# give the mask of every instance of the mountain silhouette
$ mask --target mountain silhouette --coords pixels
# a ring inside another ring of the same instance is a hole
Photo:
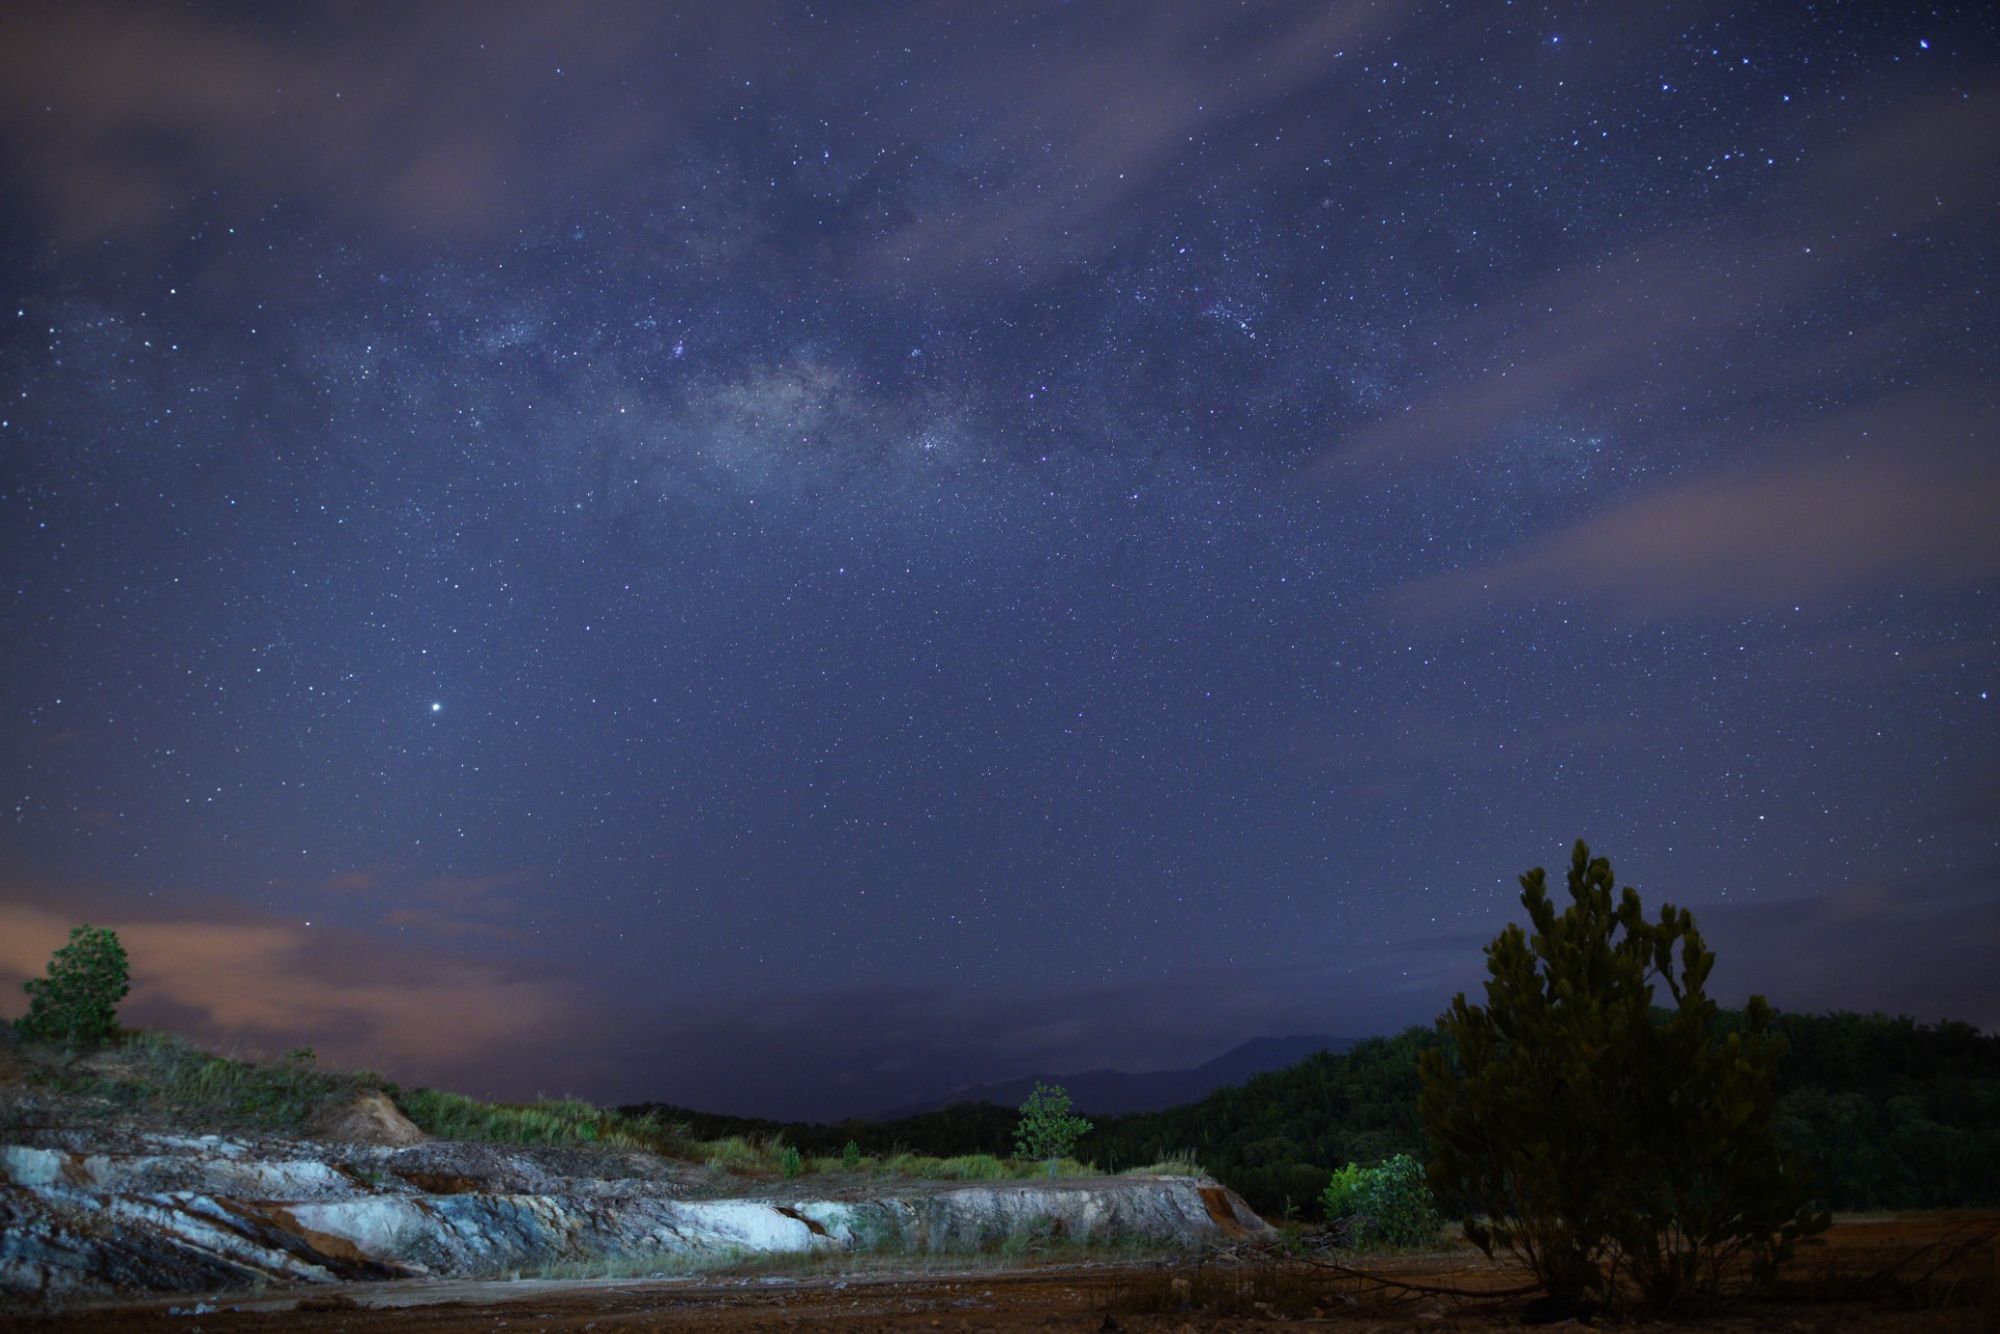
[[[877,1119],[896,1119],[959,1104],[986,1102],[1015,1107],[1025,1100],[1037,1081],[1061,1085],[1069,1094],[1076,1109],[1086,1115],[1112,1115],[1159,1110],[1195,1101],[1212,1091],[1294,1063],[1319,1050],[1343,1052],[1357,1040],[1310,1034],[1253,1038],[1200,1065],[1185,1069],[1138,1072],[1102,1069],[1071,1073],[1043,1074],[957,1088],[939,1098],[882,1112]]]

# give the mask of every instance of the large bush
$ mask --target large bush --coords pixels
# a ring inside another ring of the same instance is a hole
[[[33,1040],[91,1044],[103,1042],[116,1034],[116,1006],[129,992],[128,958],[114,931],[85,924],[72,928],[68,943],[54,951],[44,978],[27,980],[25,988],[31,1000],[27,1014],[16,1024],[20,1035]]]
[[[1569,908],[1556,912],[1539,867],[1520,877],[1533,935],[1511,924],[1487,948],[1486,1006],[1470,1005],[1461,993],[1438,1022],[1449,1047],[1423,1055],[1419,1107],[1431,1145],[1430,1181],[1440,1194],[1467,1206],[1466,1233],[1478,1246],[1513,1250],[1556,1297],[1614,1299],[1621,1271],[1657,1306],[1692,1288],[1712,1289],[1741,1269],[1765,1278],[1798,1240],[1827,1224],[1810,1210],[1798,1160],[1773,1135],[1773,1074],[1785,1049],[1762,997],[1752,997],[1737,1028],[1725,1033],[1703,988],[1714,962],[1687,910],[1667,905],[1650,924],[1630,887],[1614,903],[1612,867],[1577,843],[1568,875]]]
[[[1426,1181],[1425,1168],[1408,1154],[1399,1154],[1376,1166],[1365,1168],[1354,1162],[1334,1173],[1322,1198],[1328,1220],[1345,1223],[1348,1242],[1358,1246],[1422,1247],[1435,1243],[1444,1223]]]

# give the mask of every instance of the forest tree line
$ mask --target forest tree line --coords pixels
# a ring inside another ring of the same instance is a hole
[[[1789,1045],[1778,1071],[1777,1134],[1806,1157],[1820,1202],[1833,1209],[1989,1206],[2000,1202],[2000,1039],[1958,1021],[1924,1025],[1909,1018],[1845,1013],[1819,1015],[1780,1013],[1775,1024]],[[1188,1154],[1265,1214],[1312,1217],[1333,1169],[1349,1162],[1375,1163],[1405,1152],[1423,1159],[1427,1148],[1417,1113],[1418,1055],[1443,1041],[1431,1028],[1412,1028],[1394,1036],[1363,1041],[1344,1053],[1321,1053],[1177,1108],[1101,1118],[1077,1146],[1077,1156],[1112,1172]],[[1010,1153],[1018,1109],[968,1103],[891,1121],[788,1123],[657,1107],[664,1118],[687,1123],[698,1136],[780,1135],[807,1154],[837,1155],[850,1139],[871,1155],[904,1150],[925,1154]],[[1727,1010],[1718,1019],[1725,1029],[1740,1019]]]

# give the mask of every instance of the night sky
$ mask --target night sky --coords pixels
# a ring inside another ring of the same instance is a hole
[[[115,925],[134,957],[128,1017],[249,1053],[294,1047],[475,1093],[664,1100],[723,1110],[821,1117],[902,1105],[966,1082],[1069,1069],[1191,1065],[1262,1033],[1370,1034],[1428,1020],[1481,974],[1480,945],[1519,912],[1515,876],[1586,836],[1648,900],[1689,904],[1720,954],[1717,994],[2000,1023],[2000,22],[1990,5],[1074,4],[8,4],[0,42],[0,1013],[75,920]]]

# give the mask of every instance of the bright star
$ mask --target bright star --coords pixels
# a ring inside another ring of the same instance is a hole
[[[441,712],[443,706],[441,702],[433,701],[429,706],[429,711],[434,714]]]

